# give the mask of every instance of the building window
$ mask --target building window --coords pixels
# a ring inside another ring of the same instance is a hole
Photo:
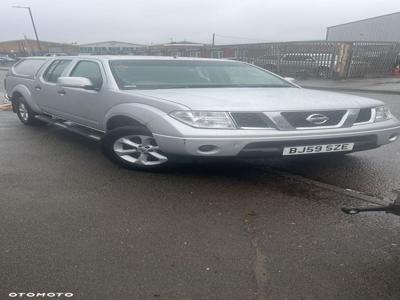
[[[223,58],[223,53],[225,53],[221,50],[213,50],[211,53],[211,57],[214,58],[219,58],[217,59]]]

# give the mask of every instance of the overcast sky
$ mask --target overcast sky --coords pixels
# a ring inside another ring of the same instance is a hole
[[[400,11],[400,0],[223,0],[65,0],[0,0],[0,41],[6,40],[19,39],[25,34],[32,39],[34,35],[28,13],[22,9],[11,8],[12,5],[24,5],[32,8],[40,39],[48,41],[85,43],[90,42],[113,40],[147,44],[186,40],[210,44],[213,31],[217,34],[216,44],[271,41],[317,40],[325,38],[326,27],[359,19]]]

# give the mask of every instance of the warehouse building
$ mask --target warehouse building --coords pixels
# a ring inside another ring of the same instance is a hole
[[[173,42],[149,46],[149,50],[147,53],[150,55],[173,56],[199,57],[207,57],[206,50],[208,45],[200,43],[193,42],[187,41],[181,41],[177,42]]]
[[[327,29],[326,41],[342,41],[361,42],[365,41],[384,42],[400,42],[400,12],[398,12],[389,14],[366,19],[351,22],[329,27]]]
[[[107,41],[103,42],[99,42],[87,44],[83,44],[79,45],[79,53],[89,55],[128,55],[126,54],[143,55],[147,47],[146,45],[136,44],[124,42],[114,41]]]

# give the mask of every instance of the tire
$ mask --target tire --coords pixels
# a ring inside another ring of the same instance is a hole
[[[127,127],[121,127],[108,131],[102,139],[101,142],[102,151],[106,157],[125,168],[137,170],[150,171],[154,171],[163,170],[171,166],[171,158],[161,151],[159,150],[158,146],[151,133],[147,128],[140,126],[131,126]]]
[[[37,114],[32,110],[23,97],[20,97],[15,100],[16,112],[19,119],[24,125],[31,126],[36,126],[45,125],[46,123],[35,118]]]

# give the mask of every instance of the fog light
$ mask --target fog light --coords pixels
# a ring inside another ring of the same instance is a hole
[[[396,134],[392,134],[391,136],[390,134],[389,141],[392,142],[393,142],[397,140],[398,139],[398,135]]]
[[[198,148],[199,151],[205,153],[216,152],[218,149],[218,147],[214,145],[203,145]]]

